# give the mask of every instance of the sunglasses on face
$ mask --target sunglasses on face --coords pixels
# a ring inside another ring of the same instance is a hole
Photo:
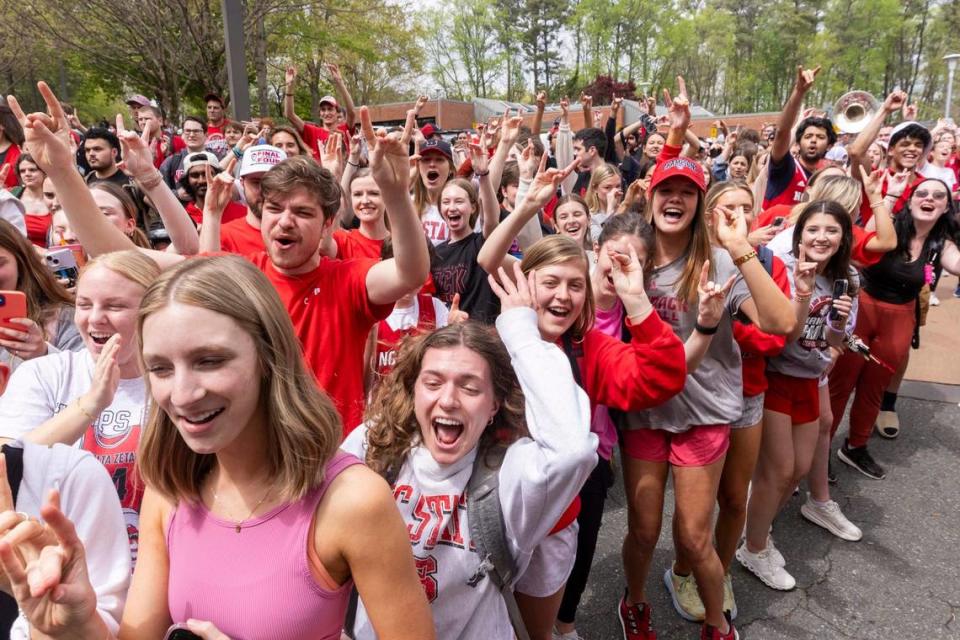
[[[924,199],[928,197],[931,197],[936,200],[943,201],[947,200],[948,195],[946,192],[940,191],[930,192],[926,190],[918,190],[915,192],[915,196],[920,199]]]

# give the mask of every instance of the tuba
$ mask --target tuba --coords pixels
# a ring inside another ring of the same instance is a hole
[[[833,107],[833,120],[840,133],[848,133],[853,134],[862,131],[878,109],[880,105],[876,98],[866,91],[856,90],[842,95]]]

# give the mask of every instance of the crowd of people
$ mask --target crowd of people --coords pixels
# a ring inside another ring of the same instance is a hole
[[[316,125],[294,111],[295,67],[286,71],[283,119],[230,120],[219,95],[205,96],[206,116],[188,116],[172,128],[154,103],[140,94],[129,98],[130,113],[89,128],[41,82],[46,111],[26,114],[12,95],[0,109],[0,364],[0,635],[16,638],[578,639],[576,618],[601,530],[606,496],[621,468],[628,515],[622,550],[626,585],[616,610],[625,640],[655,640],[656,619],[645,595],[660,575],[679,616],[698,623],[702,640],[737,639],[733,559],[774,590],[793,590],[789,549],[774,546],[777,516],[804,484],[803,518],[849,542],[864,536],[832,497],[834,459],[875,480],[886,474],[867,449],[872,433],[897,438],[896,393],[941,272],[960,274],[957,131],[948,120],[928,129],[896,90],[857,135],[837,130],[827,115],[803,107],[819,69],[801,69],[777,122],[700,139],[690,131],[690,101],[682,78],[664,94],[665,116],[651,97],[638,122],[621,123],[622,99],[614,97],[606,123],[595,122],[591,96],[581,96],[583,122],[573,123],[566,98],[557,123],[544,125],[543,93],[532,126],[512,112],[452,137],[419,118],[427,97],[418,98],[402,128],[374,128],[367,107],[356,108],[335,64],[327,66],[338,97],[323,96]],[[670,477],[673,484],[673,560],[667,567],[654,564]],[[836,436],[852,394],[849,432]]]

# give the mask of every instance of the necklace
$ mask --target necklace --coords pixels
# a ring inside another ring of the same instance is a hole
[[[238,534],[241,532],[243,524],[252,517],[256,510],[261,506],[272,491],[272,485],[245,518],[239,521],[234,521],[235,530]],[[211,484],[211,490],[214,499],[210,510],[217,504],[218,499],[218,495]]]

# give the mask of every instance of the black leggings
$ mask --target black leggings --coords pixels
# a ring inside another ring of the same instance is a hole
[[[598,463],[580,491],[581,506],[578,518],[579,529],[575,562],[567,582],[558,615],[558,621],[571,625],[575,620],[576,612],[588,579],[594,555],[608,490],[613,485],[614,479],[610,461],[598,457]]]

